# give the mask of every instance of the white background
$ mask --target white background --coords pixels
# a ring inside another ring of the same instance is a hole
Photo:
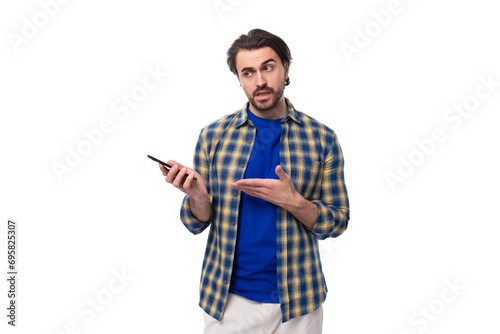
[[[41,4],[47,1],[22,0],[1,2],[0,122],[1,164],[0,231],[1,267],[6,275],[6,227],[8,217],[18,221],[18,327],[7,326],[7,280],[0,283],[1,333],[200,333],[203,327],[202,312],[198,305],[198,285],[207,232],[193,237],[179,221],[179,206],[183,195],[166,184],[156,164],[145,157],[149,154],[190,164],[198,132],[208,123],[242,107],[246,100],[237,80],[227,67],[224,54],[234,39],[255,27],[263,28],[283,38],[292,50],[291,83],[284,93],[297,108],[335,129],[346,159],[345,174],[351,205],[349,229],[336,240],[322,241],[323,265],[330,293],[324,306],[324,333],[494,333],[499,331],[499,253],[498,136],[500,89],[497,85],[460,124],[443,119],[448,109],[473,97],[482,77],[500,82],[499,14],[491,0],[457,1],[401,0],[398,9],[378,32],[373,14],[389,8],[391,1],[304,1],[220,0],[230,8],[217,12],[213,0],[177,1],[67,1],[44,23]],[[82,132],[96,129],[104,118],[112,121],[113,130],[105,135],[77,165],[59,179],[53,169],[54,162],[64,164],[69,151],[87,139]],[[141,85],[149,67],[169,73],[127,116],[113,112],[113,103]],[[403,158],[419,162],[391,189],[386,179],[387,172],[397,174]],[[423,156],[415,141],[428,140],[437,127],[447,138]],[[22,36],[27,20],[42,25],[19,45],[12,42],[13,36]],[[354,46],[357,37],[358,51],[347,58],[341,49],[342,42]],[[371,28],[368,45],[360,44],[359,30]],[[89,302],[93,297],[102,302],[91,320]],[[129,279],[122,285],[113,279],[116,272],[124,272]]]

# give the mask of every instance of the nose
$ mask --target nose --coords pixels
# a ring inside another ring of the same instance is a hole
[[[257,79],[256,84],[257,86],[262,87],[266,85],[267,83],[267,81],[264,75],[263,75],[261,71],[257,72],[256,81]]]

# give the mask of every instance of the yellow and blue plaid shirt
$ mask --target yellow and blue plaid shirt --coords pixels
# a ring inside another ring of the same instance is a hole
[[[280,141],[280,163],[284,170],[291,178],[298,192],[318,207],[318,219],[312,230],[308,229],[286,210],[278,207],[276,228],[277,240],[277,268],[278,290],[283,322],[313,312],[323,303],[326,297],[327,288],[320,260],[318,241],[330,237],[336,237],[343,233],[347,227],[349,218],[349,204],[343,171],[344,161],[341,149],[335,133],[328,127],[294,108],[287,98],[288,114],[281,122],[282,130]],[[256,128],[248,118],[248,102],[242,109],[208,125],[201,131],[195,150],[193,168],[202,176],[207,188],[213,212],[209,222],[201,222],[191,214],[188,195],[184,198],[181,209],[181,220],[189,231],[196,235],[210,226],[200,282],[200,307],[208,314],[218,320],[222,319],[228,293],[236,244],[240,198],[240,191],[230,188],[229,184],[243,178],[256,135]]]

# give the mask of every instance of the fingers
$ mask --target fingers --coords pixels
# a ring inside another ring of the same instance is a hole
[[[173,184],[173,183],[177,176],[180,168],[179,165],[175,164],[174,164],[166,174],[165,177],[166,182],[169,183]]]
[[[273,183],[277,180],[271,179],[242,179],[230,184],[230,187],[241,190],[243,189],[247,189],[265,187],[269,187],[273,185]]]
[[[177,168],[174,171],[174,168],[171,169],[171,173],[173,178],[172,185],[173,185],[177,188],[182,188],[182,185],[184,181],[184,179],[187,173],[187,168],[185,167],[180,168],[180,167],[176,165]],[[177,171],[178,169],[178,173]]]
[[[269,183],[268,180],[254,179],[243,179],[231,184],[230,183],[230,187],[244,192],[252,196],[261,198],[266,199],[262,196],[266,196],[264,194],[269,192],[270,189],[272,189],[272,184]],[[277,180],[272,180],[275,181]]]
[[[192,183],[193,182],[195,177],[195,173],[193,169],[187,168],[184,174],[188,176],[183,176],[183,181],[182,186],[184,190],[186,190],[190,188]]]
[[[163,165],[164,164],[159,164],[159,167],[167,183],[172,184],[176,188],[180,190],[186,194],[190,196],[194,196],[198,198],[206,197],[207,191],[201,175],[194,171],[192,168],[186,167],[180,164],[173,160],[168,160],[167,164],[172,167],[168,168]]]
[[[159,167],[162,172],[165,177],[168,173],[167,169],[160,163],[159,162]]]
[[[162,171],[164,176],[167,183],[171,183],[175,187],[182,190],[186,190],[190,187],[196,176],[194,170],[191,169],[179,164],[177,164],[173,161],[170,160],[168,163],[170,165],[172,163],[170,170],[168,170],[162,165],[159,166]]]
[[[168,160],[167,163],[168,164],[172,166],[176,165],[180,166],[181,169],[183,166],[183,165],[173,160]]]
[[[175,161],[171,160],[170,159],[167,163],[168,165],[173,166],[177,165],[179,168],[180,169],[184,166]],[[166,176],[169,170],[163,165],[163,164],[159,163],[159,166],[164,176]]]

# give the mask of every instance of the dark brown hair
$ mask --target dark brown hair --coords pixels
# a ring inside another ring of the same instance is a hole
[[[284,66],[288,63],[290,64],[292,59],[291,53],[287,45],[280,37],[261,29],[254,29],[249,31],[247,35],[243,34],[237,39],[233,43],[227,52],[227,63],[231,72],[238,76],[236,65],[236,56],[240,49],[253,50],[265,47],[271,47],[279,56]],[[290,80],[287,76],[285,83],[286,86],[290,84]]]

